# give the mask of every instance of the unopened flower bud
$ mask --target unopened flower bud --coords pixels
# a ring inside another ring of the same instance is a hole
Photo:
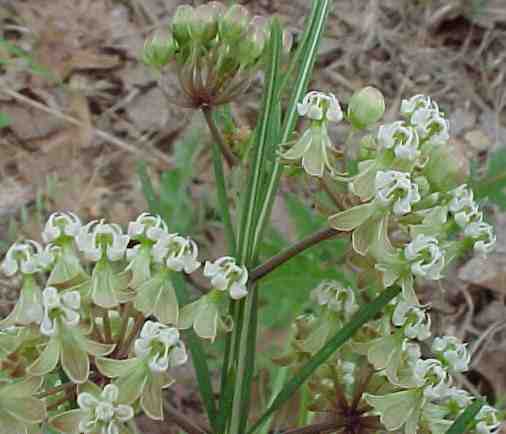
[[[248,35],[239,42],[239,53],[241,64],[254,64],[262,54],[269,35],[269,20],[261,16],[255,16],[251,21],[248,27]]]
[[[192,36],[202,42],[206,43],[214,39],[217,33],[219,20],[224,11],[224,7],[221,3],[215,2],[208,3],[198,6],[195,11],[195,16],[192,25]]]
[[[176,10],[173,18],[172,25],[172,31],[174,38],[180,45],[184,45],[190,41],[191,37],[191,33],[192,23],[194,19],[195,15],[195,10],[192,6],[186,5],[180,5]]]
[[[348,119],[355,129],[363,129],[374,124],[383,116],[385,109],[384,97],[380,91],[374,87],[368,86],[354,93],[350,100],[348,107]]]
[[[220,23],[220,34],[223,39],[224,40],[229,43],[234,43],[238,41],[244,33],[250,20],[250,15],[248,11],[244,6],[235,4],[228,9]]]
[[[157,31],[151,38],[146,40],[143,52],[143,62],[147,65],[157,68],[161,68],[168,64],[174,55],[177,49],[177,44],[171,34],[165,31]]]

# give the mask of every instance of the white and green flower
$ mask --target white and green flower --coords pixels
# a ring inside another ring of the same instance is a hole
[[[132,406],[122,403],[118,387],[113,384],[106,385],[103,390],[92,383],[87,383],[80,387],[81,391],[77,398],[78,409],[70,410],[58,415],[52,417],[49,421],[49,426],[61,433],[70,434],[81,433],[88,434],[119,434],[125,432],[124,424],[135,416]]]
[[[59,324],[63,324],[67,327],[74,327],[78,325],[80,320],[80,294],[76,291],[67,292],[60,295],[55,287],[47,287],[42,293],[44,314],[40,326],[41,333],[46,336],[52,336],[56,334]]]
[[[433,342],[431,349],[436,356],[440,360],[453,371],[458,372],[464,372],[469,369],[470,353],[468,352],[465,344],[455,337],[451,336],[443,336],[441,337],[436,337]]]
[[[12,276],[19,272],[24,275],[28,274],[32,274],[43,271],[47,265],[47,261],[45,261],[44,251],[41,245],[35,241],[31,240],[26,240],[26,241],[15,243],[8,249],[1,267],[1,271],[8,277]]]
[[[340,106],[334,94],[312,91],[305,96],[302,103],[298,103],[298,114],[311,120],[311,125],[303,134],[291,148],[281,154],[281,157],[286,160],[301,160],[303,169],[311,176],[322,177],[327,170],[330,175],[335,175],[336,171],[331,154],[335,151],[328,134],[327,129],[328,122],[340,122],[343,118],[343,114]]]
[[[318,305],[323,306],[337,313],[342,315],[344,319],[348,319],[359,309],[353,289],[349,287],[345,287],[338,282],[332,281],[324,281],[311,292],[311,297]]]
[[[402,160],[415,161],[418,155],[419,140],[417,132],[414,128],[406,124],[402,121],[397,121],[392,123],[383,125],[379,128],[378,135],[378,143],[385,149],[391,149],[394,153],[396,157]]]
[[[76,243],[79,250],[83,252],[84,256],[90,261],[97,262],[102,259],[106,259],[113,262],[124,259],[125,254],[129,240],[129,236],[124,234],[120,226],[116,224],[108,224],[101,220],[99,221],[95,220],[90,222],[81,228],[76,238]]]
[[[234,258],[226,256],[227,257],[222,257],[213,262],[206,261],[204,269],[204,275],[210,279],[213,288],[223,291],[228,291],[231,298],[235,300],[241,299],[247,295],[248,272],[245,266],[239,266]]]
[[[42,237],[45,243],[61,241],[65,238],[73,239],[78,235],[82,226],[78,216],[71,212],[56,212],[51,214],[46,224],[42,233]]]
[[[486,255],[494,250],[496,240],[496,236],[491,225],[485,222],[472,222],[467,225],[464,230],[464,236],[472,240],[474,249],[476,252],[482,255]]]
[[[405,336],[410,339],[416,339],[422,341],[429,338],[431,334],[430,329],[431,322],[430,317],[425,310],[416,305],[412,305],[401,300],[397,304],[392,316],[392,323],[398,327],[402,327]]]
[[[378,171],[376,175],[375,182],[376,200],[384,206],[392,206],[393,213],[396,215],[404,215],[412,211],[412,205],[420,201],[421,197],[418,190],[418,184],[411,182],[411,177],[409,173],[391,170],[389,171]]]
[[[437,280],[441,278],[441,273],[445,265],[444,253],[442,251],[436,238],[419,234],[416,238],[407,245],[404,250],[404,255],[410,264],[411,272],[416,276],[422,277],[431,280]]]

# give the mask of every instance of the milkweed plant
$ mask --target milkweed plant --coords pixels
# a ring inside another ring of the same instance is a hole
[[[159,215],[144,212],[126,228],[101,219],[85,223],[71,211],[51,214],[41,234],[42,243],[30,240],[15,242],[6,253],[0,270],[20,285],[19,299],[8,316],[0,321],[0,434],[69,433],[117,434],[133,432],[132,418],[141,413],[155,420],[169,420],[188,433],[240,434],[268,432],[271,416],[303,386],[308,389],[307,411],[328,414],[324,422],[293,428],[290,433],[342,432],[351,434],[384,432],[493,434],[497,432],[505,414],[458,386],[454,376],[469,370],[471,357],[468,345],[451,335],[432,336],[430,297],[421,299],[417,290],[421,282],[441,280],[452,261],[467,254],[486,255],[494,249],[495,235],[455,164],[450,145],[450,125],[444,113],[429,96],[415,95],[402,100],[397,121],[380,124],[386,107],[381,92],[371,86],[358,90],[345,105],[330,91],[307,90],[331,1],[315,1],[296,49],[275,18],[251,16],[245,7],[211,2],[197,7],[179,6],[168,29],[147,39],[142,60],[154,69],[161,82],[170,74],[179,77],[180,104],[203,112],[212,133],[215,181],[228,251],[226,256],[202,259],[197,243],[188,235],[176,233]],[[311,293],[312,311],[296,317],[288,347],[279,350],[274,362],[289,368],[290,375],[256,420],[252,420],[250,408],[256,353],[256,334],[263,277],[307,248],[337,236],[351,238],[350,253],[370,265],[364,279],[353,285],[325,279]],[[300,175],[330,186],[350,199],[329,216],[325,228],[261,263],[261,243],[282,174],[288,165]],[[243,155],[227,147],[215,117],[215,108],[240,98],[251,85],[262,86],[263,96],[255,130]],[[203,427],[180,414],[164,398],[178,378],[176,367],[192,363],[209,424]],[[205,347],[219,336],[225,340],[220,388],[213,387]],[[332,141],[329,126],[340,123],[352,132],[345,146],[358,148],[355,169],[349,165],[345,149]],[[244,183],[234,212],[224,175],[225,163],[244,174]],[[193,300],[184,283],[196,272],[208,280],[207,291]],[[303,132],[294,133],[300,123]]]

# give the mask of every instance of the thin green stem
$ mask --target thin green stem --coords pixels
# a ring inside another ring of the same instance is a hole
[[[109,313],[108,309],[104,309],[102,316],[104,332],[105,339],[105,343],[110,344],[113,342],[112,335],[112,331]]]
[[[230,167],[238,163],[238,159],[237,158],[228,147],[223,138],[214,120],[212,113],[212,107],[205,105],[201,107],[205,117],[207,123],[213,137],[216,145]]]
[[[236,253],[236,241],[230,213],[223,166],[221,153],[220,149],[223,149],[219,142],[223,143],[218,129],[214,121],[212,110],[209,106],[203,106],[202,109],[204,116],[214,139],[212,145],[213,163],[220,213],[224,224],[229,253],[234,257]]]
[[[477,400],[469,406],[466,409],[454,422],[446,432],[446,434],[463,434],[468,430],[469,426],[474,420],[476,416],[485,403],[481,400]]]

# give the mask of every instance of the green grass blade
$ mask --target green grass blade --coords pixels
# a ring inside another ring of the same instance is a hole
[[[271,415],[290,399],[302,384],[325,362],[345,343],[367,322],[374,318],[390,301],[400,293],[401,289],[398,287],[390,287],[382,292],[379,296],[370,303],[362,307],[346,325],[324,345],[322,349],[311,358],[283,388],[269,407],[249,431],[248,434],[254,433],[258,427],[262,425]]]
[[[469,425],[473,422],[476,416],[485,403],[481,400],[477,400],[470,405],[466,409],[454,422],[446,432],[446,434],[461,434],[465,433],[468,429]]]
[[[206,356],[201,342],[192,329],[183,332],[184,339],[192,356],[192,361],[195,371],[198,386],[213,432],[218,433],[219,431],[217,424],[217,411],[211,381],[211,376],[208,365]],[[186,289],[185,281],[180,273],[172,273],[172,279],[176,292],[178,302],[182,305],[188,303],[188,297]]]
[[[297,111],[297,104],[302,98],[307,90],[308,85],[314,66],[319,46],[327,18],[330,4],[330,0],[316,0],[313,4],[313,9],[311,15],[314,19],[308,23],[307,35],[303,39],[304,44],[301,57],[302,63],[300,67],[284,118],[280,144],[285,143],[288,141],[295,127],[298,114]],[[254,237],[253,244],[253,248],[255,249],[262,237],[266,222],[270,214],[281,176],[282,168],[279,159],[275,159],[273,171],[267,189],[264,200],[261,205],[261,209],[258,215],[258,223]]]
[[[262,191],[262,181],[264,174],[266,156],[272,127],[276,128],[276,108],[280,102],[277,94],[282,41],[282,32],[279,22],[274,18],[271,28],[266,73],[266,83],[261,111],[256,130],[249,186],[246,195],[241,222],[238,261],[250,267],[255,255],[252,244],[257,223],[258,204],[263,202]],[[255,288],[250,288],[250,292],[246,299],[240,302],[238,313],[234,318],[234,327],[232,339],[238,343],[234,366],[237,373],[235,382],[229,433],[234,434],[244,434],[249,410],[249,399],[253,375],[256,341],[256,334],[257,300]]]
[[[156,214],[160,214],[159,198],[155,191],[153,184],[149,175],[147,171],[147,167],[145,161],[139,161],[137,165],[137,172],[140,180],[143,193],[148,205],[148,207],[152,213]]]

